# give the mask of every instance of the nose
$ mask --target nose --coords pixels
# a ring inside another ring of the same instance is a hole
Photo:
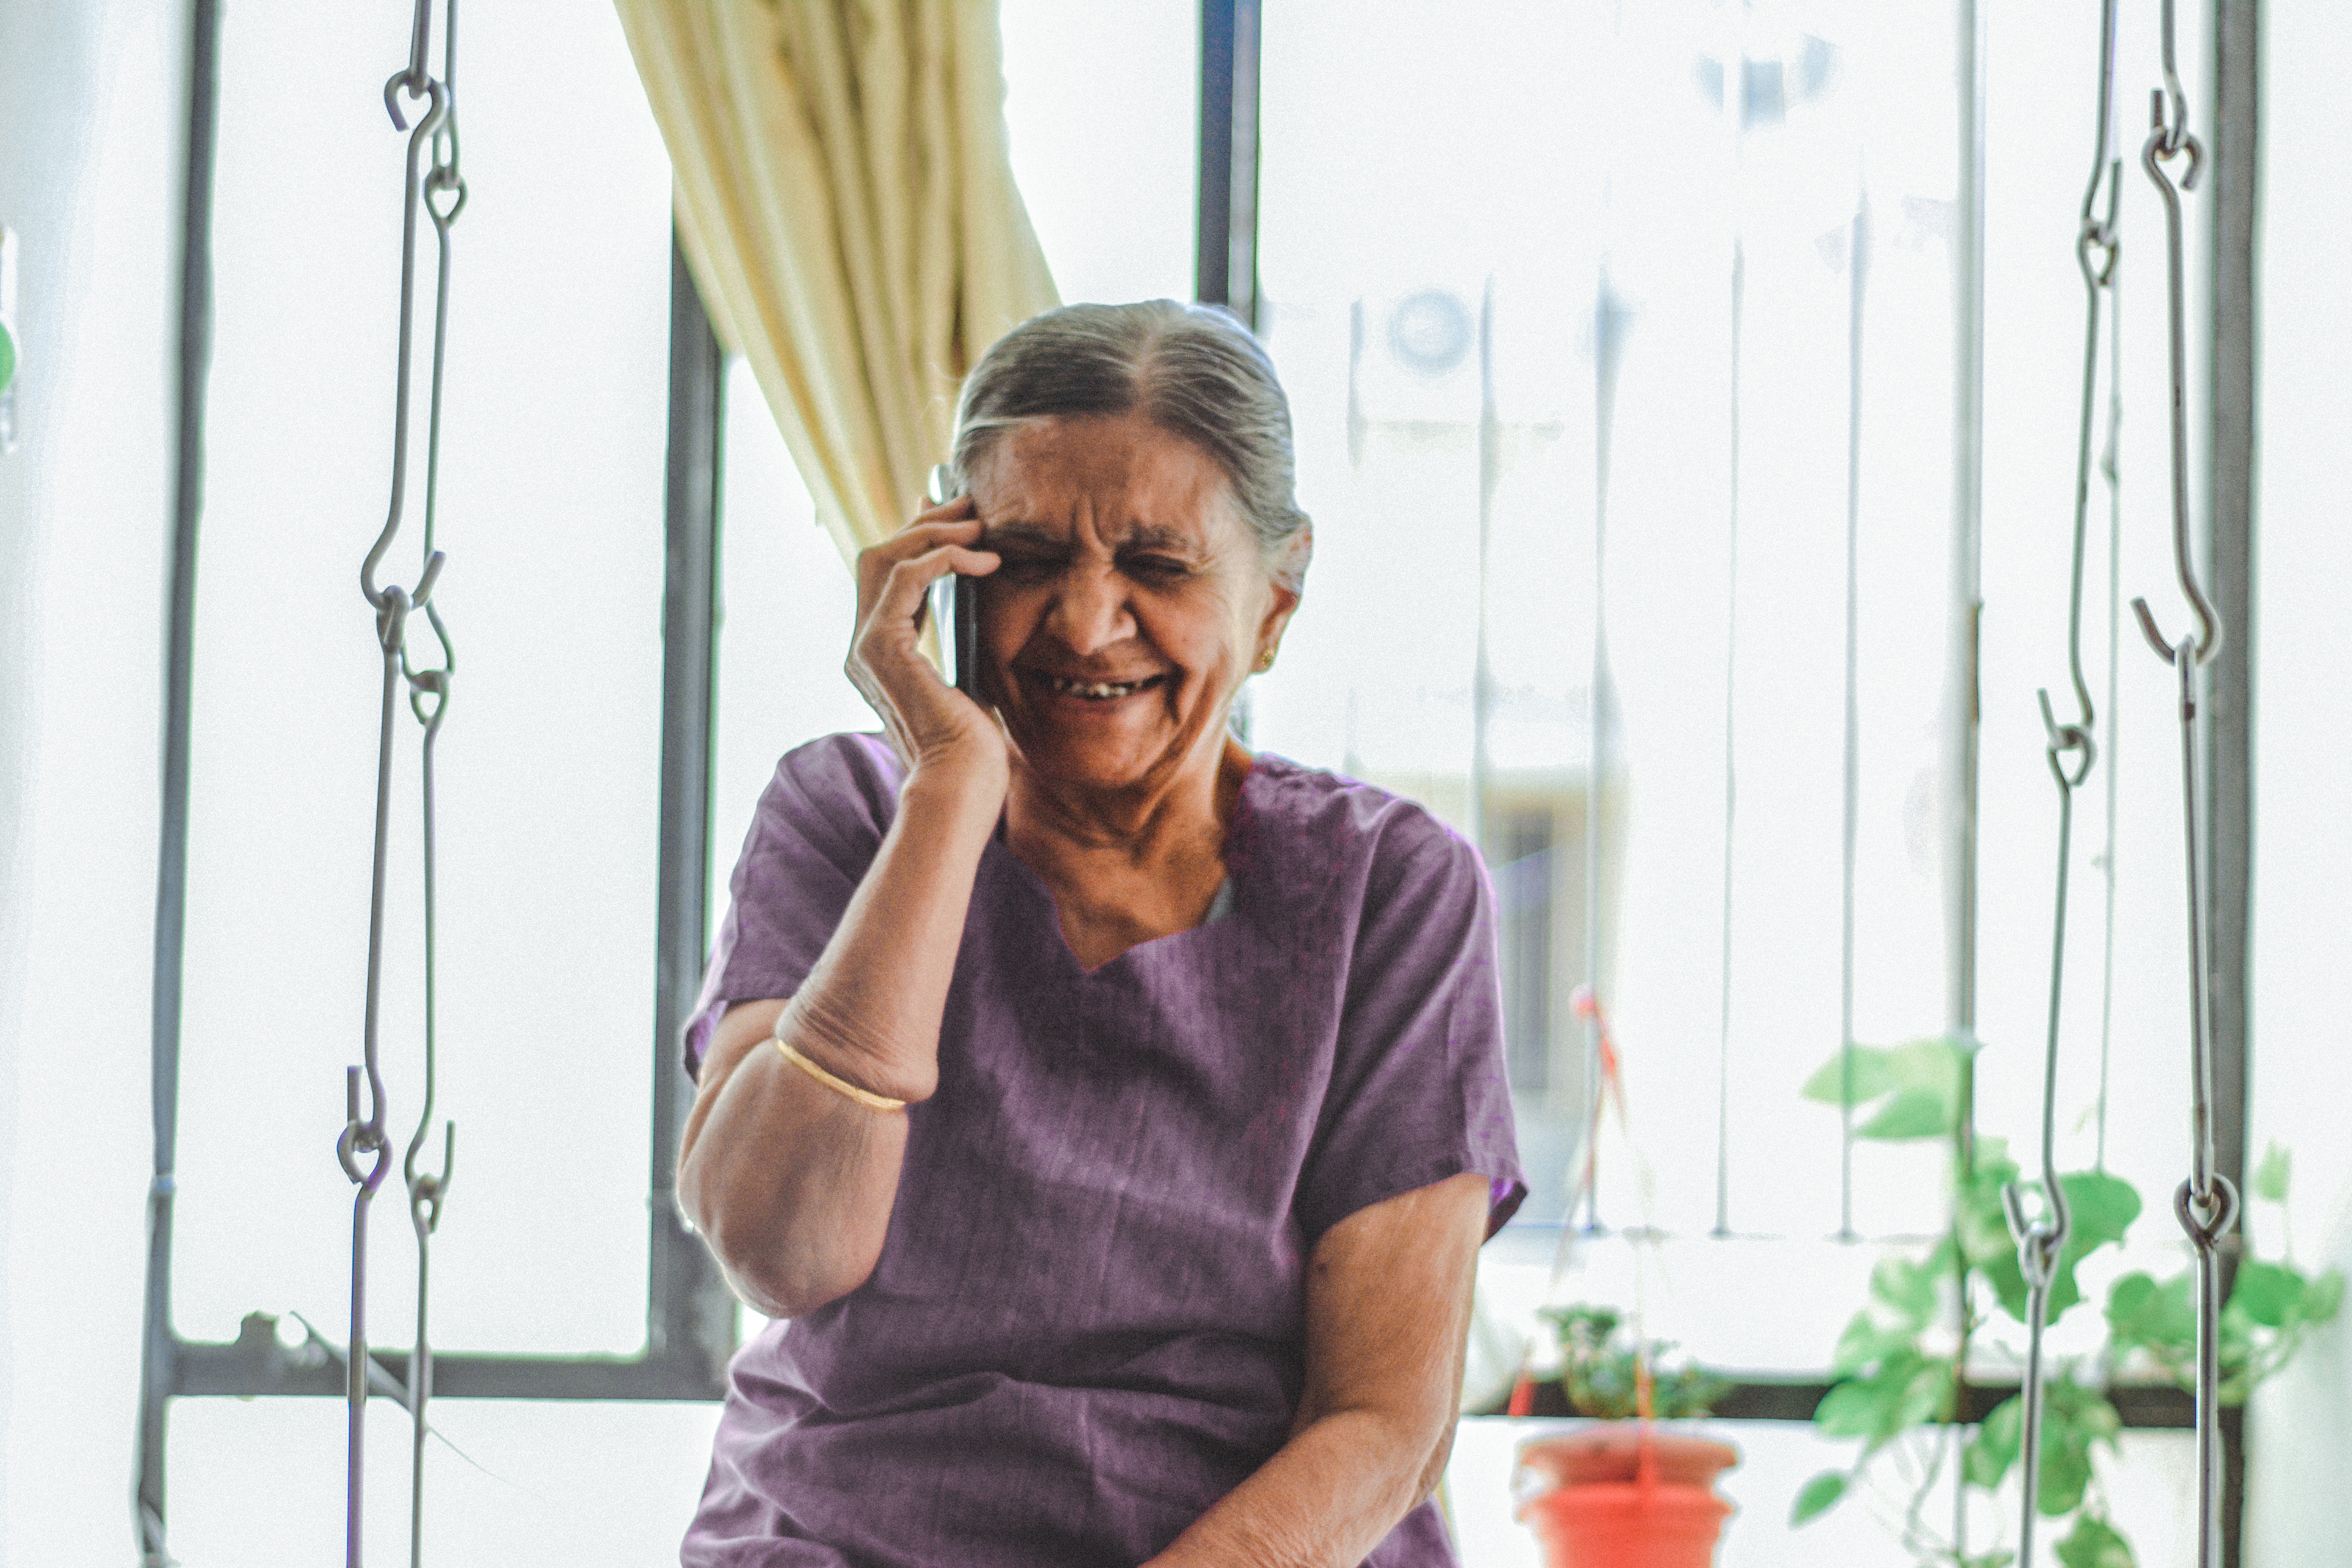
[[[1109,563],[1080,562],[1063,576],[1045,620],[1045,629],[1079,659],[1089,658],[1138,635],[1122,579]]]

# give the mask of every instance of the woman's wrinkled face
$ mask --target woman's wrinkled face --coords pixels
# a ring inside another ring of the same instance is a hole
[[[1230,701],[1262,654],[1272,650],[1298,597],[1280,584],[1233,501],[1224,473],[1203,449],[1133,415],[1038,419],[1006,432],[986,452],[969,479],[988,549],[1002,556],[999,571],[980,580],[980,650],[998,707],[1026,764],[1046,780],[1115,792],[1162,783],[1220,754]]]

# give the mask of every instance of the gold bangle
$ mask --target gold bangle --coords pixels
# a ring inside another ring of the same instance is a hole
[[[776,1048],[784,1058],[820,1084],[870,1110],[882,1112],[897,1111],[905,1108],[907,1101],[879,1095],[847,1082],[809,1059],[786,1042],[780,1034],[771,1037]]]

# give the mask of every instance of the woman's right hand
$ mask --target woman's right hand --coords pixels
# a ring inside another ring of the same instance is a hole
[[[999,555],[975,548],[982,531],[971,498],[965,495],[927,510],[889,540],[861,552],[857,559],[858,621],[845,670],[852,683],[874,709],[911,775],[971,774],[974,781],[1001,790],[1010,767],[1004,734],[994,716],[943,680],[919,647],[930,584],[951,572],[981,577],[999,567]]]

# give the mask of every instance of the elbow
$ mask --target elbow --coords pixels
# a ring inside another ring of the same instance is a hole
[[[707,1243],[734,1293],[754,1310],[773,1320],[804,1317],[854,1291],[871,1274],[871,1260],[863,1269],[842,1266],[837,1260],[814,1255],[818,1249],[793,1245],[769,1231],[753,1228],[750,1237],[740,1237],[725,1226],[706,1234]]]
[[[1450,1417],[1441,1422],[1434,1441],[1415,1484],[1408,1508],[1417,1507],[1435,1492],[1444,1478],[1459,1424]]]
[[[811,1241],[806,1225],[796,1225],[782,1194],[743,1180],[743,1173],[720,1180],[690,1156],[680,1165],[679,1205],[688,1223],[699,1234],[734,1293],[756,1311],[771,1319],[803,1317],[853,1291],[869,1277],[878,1258],[878,1247],[869,1251]]]

